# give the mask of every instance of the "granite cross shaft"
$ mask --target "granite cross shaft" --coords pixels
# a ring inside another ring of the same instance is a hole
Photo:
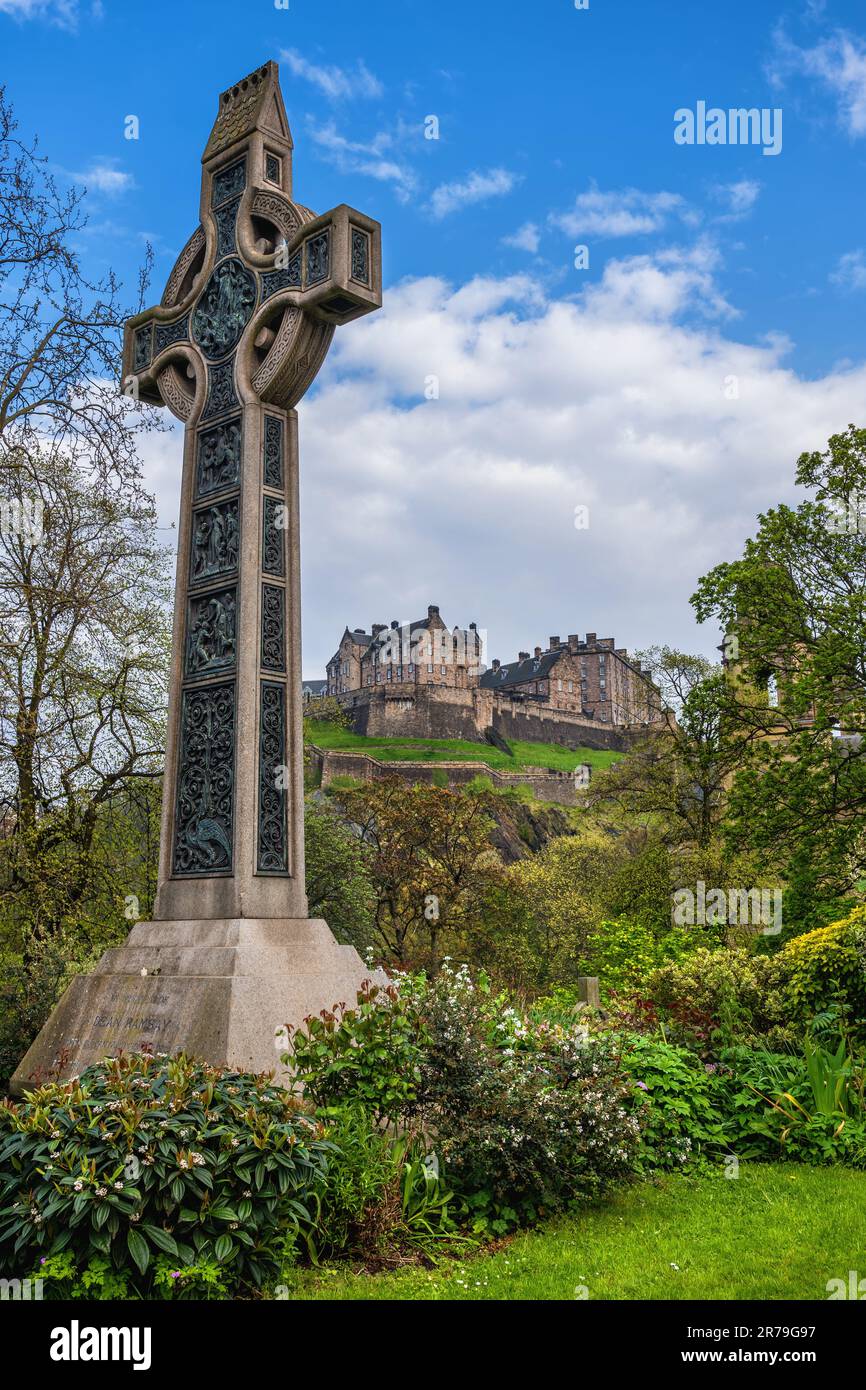
[[[124,946],[107,952],[92,976],[75,979],[12,1079],[18,1090],[41,1069],[73,1074],[106,1053],[148,1045],[166,1053],[183,1048],[214,1062],[257,1070],[276,1066],[275,1031],[339,1000],[351,1001],[366,972],[353,947],[338,946],[324,922],[309,920],[304,875],[297,405],[322,366],[336,327],[381,306],[380,224],[343,204],[320,217],[292,200],[292,140],[274,63],[268,63],[220,95],[218,115],[202,158],[200,222],[171,272],[160,304],[126,323],[123,358],[124,390],[144,401],[167,406],[185,425],[167,746],[158,885],[153,922],[136,924]]]

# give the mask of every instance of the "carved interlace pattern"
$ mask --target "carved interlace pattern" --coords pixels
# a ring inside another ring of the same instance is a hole
[[[330,236],[327,230],[309,239],[305,244],[306,254],[306,281],[308,285],[314,285],[327,279],[330,273]]]
[[[257,865],[260,872],[271,873],[288,872],[287,791],[282,785],[286,763],[286,694],[284,685],[264,680],[261,684],[260,713],[258,850]]]
[[[301,256],[299,251],[289,261],[286,267],[271,272],[267,272],[262,275],[262,298],[263,302],[281,290],[301,287]]]
[[[253,385],[257,394],[263,395],[280,370],[290,357],[301,326],[301,310],[289,309],[283,315],[277,335],[264,362],[254,376]]]
[[[152,324],[149,323],[142,328],[136,331],[134,340],[133,357],[133,371],[140,372],[147,368],[151,360]]]
[[[234,357],[220,366],[211,367],[209,371],[209,392],[202,419],[206,421],[239,406],[239,402],[234,385]]]
[[[173,365],[169,365],[159,373],[157,379],[159,390],[163,400],[177,417],[183,421],[187,421],[191,415],[193,404],[193,396],[185,391],[180,383],[180,376],[177,370]]]
[[[157,356],[168,347],[176,343],[187,341],[189,336],[189,316],[187,315],[172,323],[156,325],[154,333],[155,346],[154,351]]]
[[[369,285],[369,238],[366,233],[356,228],[352,228],[351,269],[351,278],[356,281],[365,285]]]
[[[237,249],[236,240],[236,222],[240,202],[237,200],[220,208],[214,215],[217,228],[217,246],[216,259],[220,260],[227,256],[235,254]]]
[[[263,216],[273,222],[287,240],[291,239],[299,229],[300,223],[299,216],[300,210],[286,199],[276,194],[258,190],[253,196],[251,212],[255,215]]]
[[[181,705],[179,758],[173,853],[173,867],[176,874],[202,874],[230,872],[232,868],[233,816],[235,753],[235,687],[231,683],[184,691]]]
[[[176,303],[182,284],[191,266],[204,247],[206,242],[205,234],[200,225],[192,235],[181,253],[169,278],[162,299],[162,306],[171,307]]]
[[[263,508],[263,529],[262,568],[264,572],[281,577],[285,575],[285,544],[284,546],[286,508],[284,503],[278,499],[265,496]]]
[[[265,420],[264,447],[264,463],[263,476],[265,486],[280,490],[283,490],[283,421],[266,415]]]
[[[262,613],[261,662],[263,669],[278,672],[284,672],[286,668],[285,623],[285,597],[283,588],[263,583],[262,590]]]

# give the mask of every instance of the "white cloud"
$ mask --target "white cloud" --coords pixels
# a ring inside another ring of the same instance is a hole
[[[506,195],[511,192],[520,180],[519,176],[503,168],[496,168],[484,172],[474,171],[461,181],[439,185],[433,192],[430,202],[430,209],[434,217],[439,220],[469,205]]]
[[[830,281],[844,289],[857,291],[866,289],[866,254],[861,248],[841,256],[835,269],[829,276]]]
[[[667,192],[649,193],[633,188],[604,192],[593,183],[589,189],[577,196],[573,207],[561,213],[550,214],[550,222],[572,236],[621,237],[653,233],[662,230],[674,215],[691,224],[698,220],[680,195]]]
[[[18,20],[27,20],[37,18],[43,18],[63,28],[74,30],[77,26],[79,11],[78,0],[0,0],[0,14],[6,14]]]
[[[369,142],[353,141],[339,133],[334,122],[319,126],[311,122],[308,126],[309,134],[321,153],[343,173],[359,173],[392,185],[400,201],[407,201],[416,186],[415,174],[409,165],[394,155],[396,141],[390,132],[378,132]]]
[[[281,51],[281,61],[285,63],[293,76],[305,79],[317,87],[330,100],[358,98],[377,98],[383,95],[383,85],[366,66],[363,61],[359,61],[354,69],[349,70],[333,65],[323,66],[312,63],[294,48]]]
[[[768,69],[769,75],[775,85],[782,87],[792,75],[810,76],[822,81],[835,97],[839,120],[850,136],[856,138],[866,134],[866,42],[858,36],[840,30],[811,48],[799,48],[780,25],[774,33],[774,54]]]
[[[504,244],[516,249],[526,251],[532,254],[536,254],[540,244],[540,231],[536,224],[528,222],[512,234],[502,238]]]
[[[87,170],[71,175],[76,182],[84,184],[89,191],[103,193],[113,197],[126,191],[134,185],[134,180],[130,174],[118,168],[116,160],[98,157],[91,162]]]
[[[726,206],[727,211],[716,218],[719,222],[739,221],[748,215],[754,207],[761,192],[761,185],[759,181],[745,178],[729,184],[718,185],[712,190],[714,198]]]
[[[437,602],[447,623],[476,621],[492,635],[489,655],[505,659],[558,633],[595,631],[633,649],[659,641],[712,653],[719,636],[696,630],[687,601],[699,577],[717,562],[736,558],[759,510],[799,495],[793,484],[795,460],[853,420],[866,421],[866,365],[840,367],[816,378],[801,378],[787,365],[785,341],[739,342],[724,317],[696,319],[691,312],[697,299],[709,313],[724,313],[718,253],[704,245],[609,263],[600,282],[572,298],[553,298],[534,277],[477,278],[455,288],[438,278],[409,279],[386,291],[384,309],[339,331],[317,388],[300,406],[305,674],[321,674],[344,626],[415,617]],[[171,464],[148,463],[148,474],[158,480],[166,516],[176,516],[180,439],[148,444],[169,451]],[[574,530],[574,507],[590,507],[589,530]],[[424,399],[425,382],[439,378],[439,400]],[[728,398],[735,377],[739,399]]]

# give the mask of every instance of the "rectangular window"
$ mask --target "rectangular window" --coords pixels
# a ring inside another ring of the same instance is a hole
[[[440,676],[445,677],[447,673],[447,669],[444,665],[440,667]]]
[[[432,664],[428,664],[427,669],[428,674],[432,674],[433,672],[433,666]]]
[[[574,683],[572,679],[568,683],[568,693],[574,693]]]

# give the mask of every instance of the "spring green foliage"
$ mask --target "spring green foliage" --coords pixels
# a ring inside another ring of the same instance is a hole
[[[866,718],[866,546],[860,498],[866,493],[866,430],[851,427],[830,439],[827,451],[801,455],[795,480],[812,495],[795,508],[780,504],[760,516],[756,536],[747,542],[742,559],[719,565],[701,581],[692,601],[699,621],[713,620],[727,635],[735,658],[725,719],[727,726],[744,734],[741,764],[734,779],[725,815],[730,840],[784,862],[798,917],[808,910],[810,899],[837,898],[857,886],[866,873],[866,844],[862,831],[862,809],[866,792],[866,747],[857,740],[836,739],[833,731],[859,734]],[[856,524],[838,524],[853,505]],[[767,694],[771,680],[778,696],[774,705]]]
[[[371,945],[375,899],[375,889],[368,854],[363,843],[330,808],[309,796],[306,801],[304,818],[306,881],[310,916],[324,918],[339,942],[353,946],[363,955]]]

